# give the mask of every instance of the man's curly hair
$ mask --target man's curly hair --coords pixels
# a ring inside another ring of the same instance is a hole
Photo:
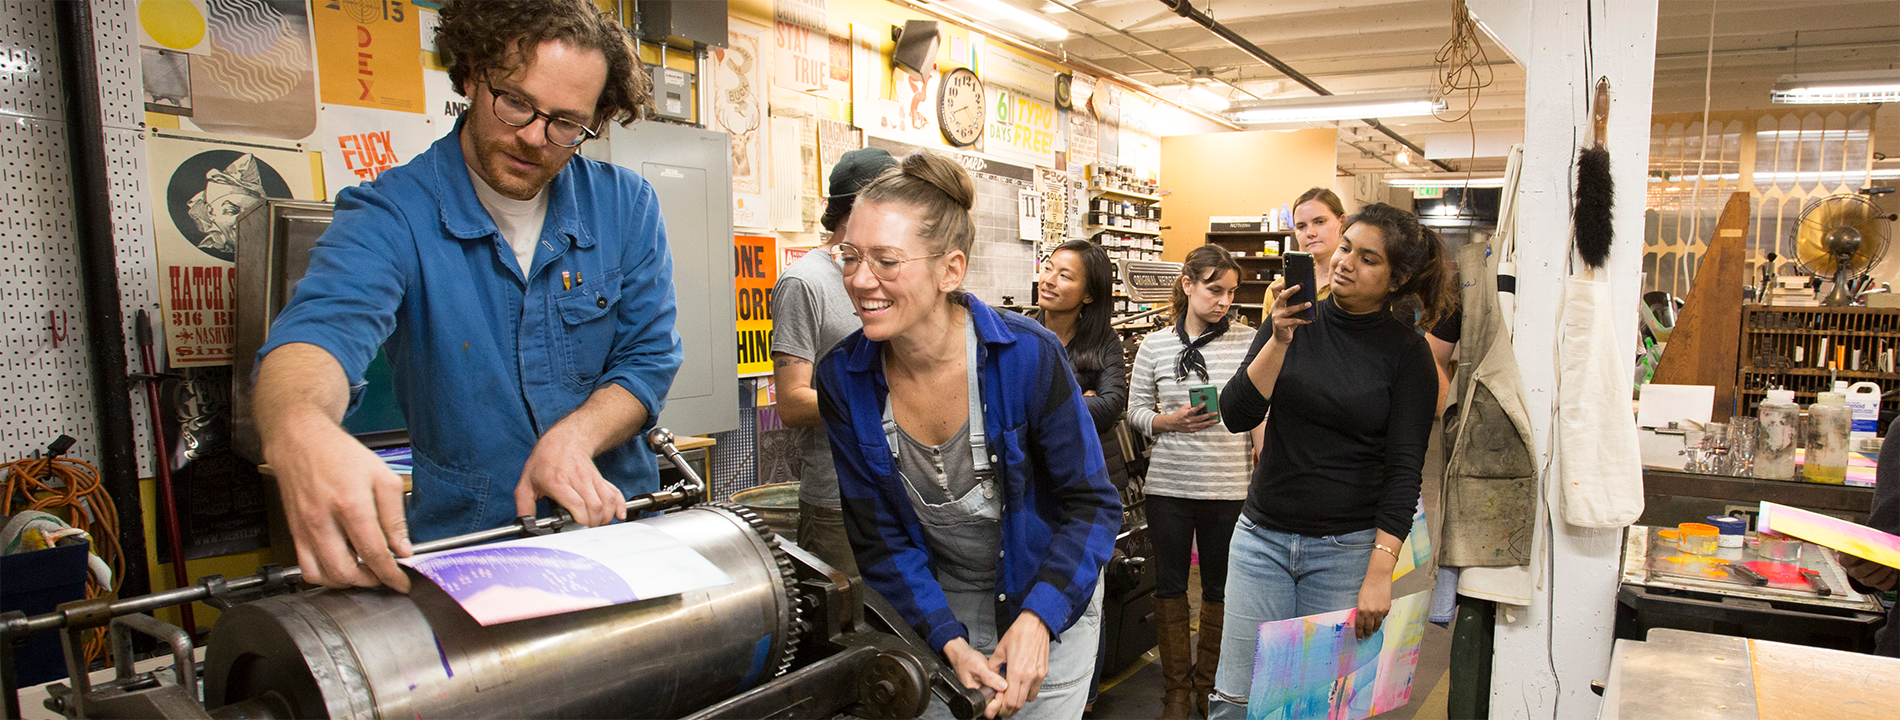
[[[611,121],[626,125],[642,117],[651,100],[651,83],[627,30],[588,0],[454,0],[442,9],[435,40],[456,90],[461,92],[470,77],[485,81],[489,72],[512,73],[532,58],[534,51],[544,40],[559,40],[577,47],[599,50],[605,57],[608,65],[607,81],[593,111],[596,123]]]

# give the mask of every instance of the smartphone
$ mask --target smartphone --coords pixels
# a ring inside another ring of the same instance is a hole
[[[1304,252],[1294,251],[1283,254],[1285,269],[1284,277],[1285,287],[1299,286],[1298,290],[1286,301],[1286,306],[1297,306],[1304,303],[1316,304],[1314,268],[1314,255]],[[1308,307],[1294,316],[1310,321],[1315,319],[1316,307]]]
[[[1198,406],[1202,411],[1211,414],[1217,422],[1219,418],[1219,409],[1218,390],[1217,386],[1209,384],[1193,385],[1188,388],[1190,405]]]

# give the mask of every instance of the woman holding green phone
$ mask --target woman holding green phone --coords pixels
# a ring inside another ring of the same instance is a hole
[[[1187,718],[1196,698],[1203,705],[1213,685],[1219,659],[1229,539],[1245,498],[1251,461],[1249,435],[1231,433],[1219,425],[1217,384],[1239,371],[1256,331],[1227,317],[1239,280],[1240,268],[1221,247],[1209,245],[1190,251],[1173,292],[1174,326],[1145,336],[1136,358],[1129,390],[1128,421],[1155,440],[1145,487],[1149,528],[1157,567],[1156,606],[1158,640],[1165,680],[1162,719]],[[1186,594],[1191,557],[1197,538],[1201,559],[1202,600],[1198,665],[1189,644],[1189,609]],[[1255,431],[1251,447],[1259,447],[1260,432]]]

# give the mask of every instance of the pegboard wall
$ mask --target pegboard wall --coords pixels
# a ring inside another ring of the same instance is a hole
[[[56,47],[55,1],[11,0],[0,5],[0,61],[6,71],[0,74],[0,277],[0,414],[0,460],[29,456],[63,433],[79,439],[69,456],[96,463],[99,449],[83,290],[76,239],[65,112]],[[92,2],[106,134],[105,138],[125,335],[128,342],[128,369],[140,367],[132,322],[138,308],[156,311],[155,272],[141,122],[142,114],[134,4],[128,0]],[[132,405],[140,475],[154,475],[148,410],[142,386],[133,385]]]

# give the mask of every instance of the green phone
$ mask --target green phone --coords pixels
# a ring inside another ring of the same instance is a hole
[[[1220,413],[1217,386],[1209,384],[1193,385],[1188,388],[1189,398],[1189,404],[1198,406],[1205,412],[1211,414],[1217,421]]]

